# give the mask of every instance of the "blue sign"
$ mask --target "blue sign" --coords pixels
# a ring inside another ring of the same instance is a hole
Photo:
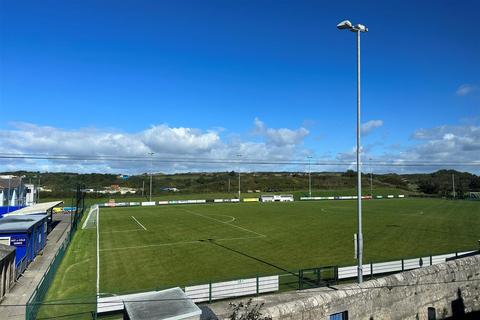
[[[26,246],[27,241],[27,237],[22,235],[12,235],[10,239],[10,245],[13,246],[17,246],[15,247],[22,246]]]

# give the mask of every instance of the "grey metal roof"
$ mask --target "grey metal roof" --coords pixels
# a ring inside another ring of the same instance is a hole
[[[130,320],[162,320],[199,319],[202,312],[191,299],[189,299],[179,287],[155,292],[149,292],[124,302],[126,311]]]
[[[16,210],[6,214],[4,214],[5,217],[9,216],[22,215],[43,214],[46,214],[48,210],[49,210],[63,203],[63,201],[54,201],[52,202],[48,202],[36,204]]]
[[[24,215],[20,216],[12,216],[4,217],[0,219],[0,233],[15,232],[24,232],[29,230],[29,229],[40,221],[48,217],[45,215]]]
[[[0,244],[0,261],[2,260],[16,250],[17,249],[13,246],[8,245]]]
[[[0,189],[9,189],[7,188],[13,189],[17,188],[21,183],[21,181],[20,177],[13,177],[10,179],[0,178]]]

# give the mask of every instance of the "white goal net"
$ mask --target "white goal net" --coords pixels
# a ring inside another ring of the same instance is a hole
[[[82,226],[82,229],[86,229],[95,228],[96,226],[97,220],[97,216],[99,212],[99,208],[98,205],[95,205],[91,206],[86,219],[85,220]]]

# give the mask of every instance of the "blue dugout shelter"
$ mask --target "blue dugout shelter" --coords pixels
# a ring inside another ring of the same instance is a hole
[[[46,244],[47,230],[47,216],[43,214],[39,215],[29,215],[5,216],[0,219],[0,243],[10,245],[16,247],[16,264],[17,268],[21,264],[25,266],[29,264],[35,257],[38,253],[42,251]]]

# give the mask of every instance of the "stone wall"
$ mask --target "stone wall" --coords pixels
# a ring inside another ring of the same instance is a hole
[[[360,285],[355,284],[308,290],[280,294],[261,296],[254,299],[258,303],[264,303],[263,313],[270,315],[274,319],[310,320],[317,319],[328,319],[331,314],[348,311],[348,319],[428,319],[428,308],[435,308],[436,320],[459,315],[463,312],[467,313],[480,311],[480,255],[476,255],[451,261],[444,263],[401,273],[373,280],[367,281]],[[230,313],[227,301],[213,304],[209,306],[219,319],[226,319]]]

